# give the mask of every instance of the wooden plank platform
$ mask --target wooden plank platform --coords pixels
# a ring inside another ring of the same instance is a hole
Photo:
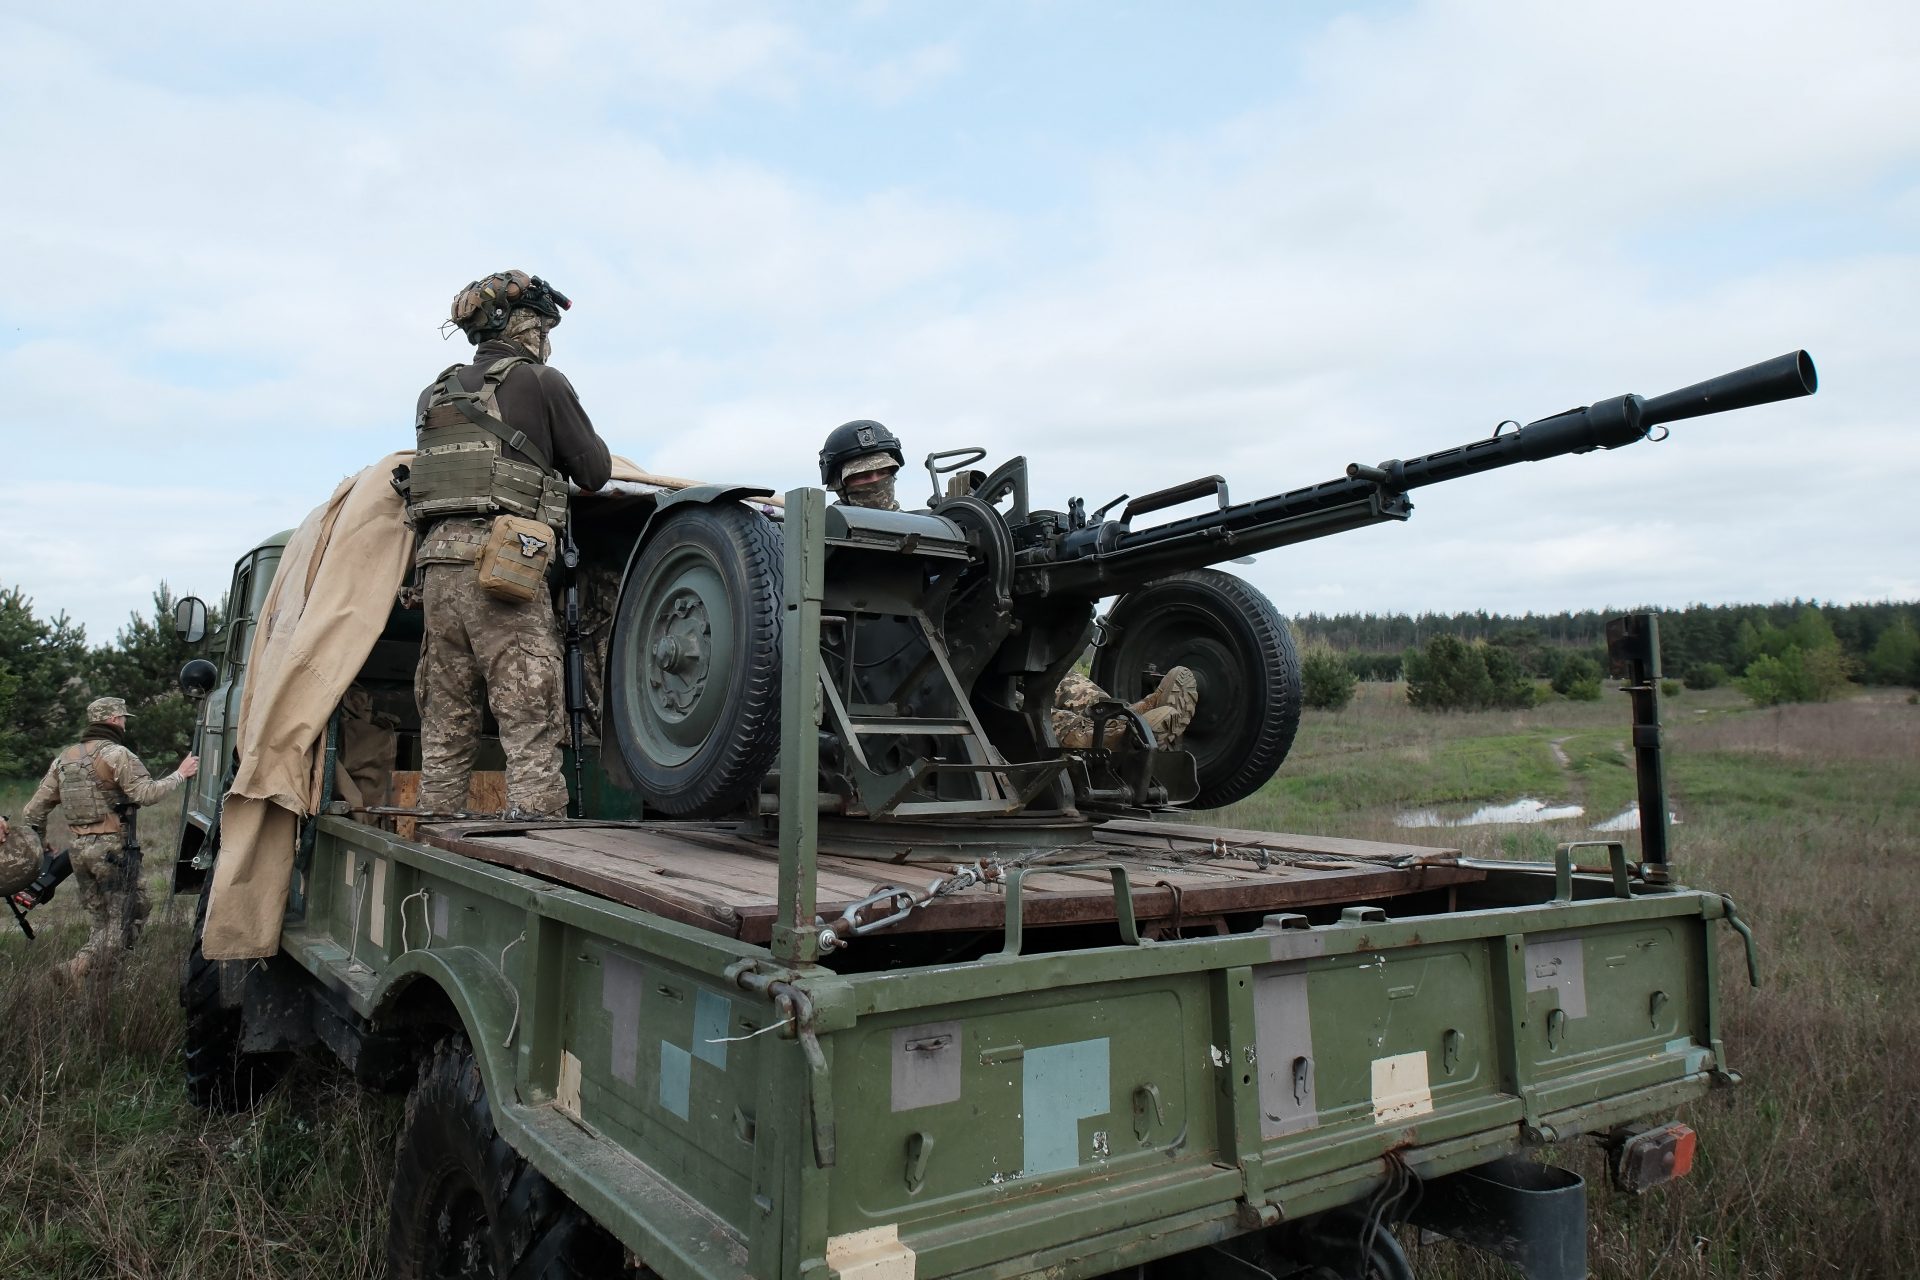
[[[856,826],[821,833],[818,862],[818,913],[829,918],[886,886],[916,891],[973,863],[1022,868],[1024,918],[1028,927],[1112,921],[1116,913],[1109,864],[1125,865],[1140,927],[1202,924],[1228,913],[1284,911],[1319,905],[1365,903],[1480,880],[1485,872],[1460,865],[1456,849],[1248,831],[1152,820],[1118,820],[1048,829],[1042,854],[1033,853],[1039,828],[1010,833],[1007,842],[941,843],[951,829],[925,828],[920,844],[897,844]],[[770,939],[779,875],[777,844],[738,824],[691,822],[468,823],[422,824],[418,838],[436,847],[561,883],[675,920],[760,944]],[[1005,895],[997,884],[980,884],[932,901],[889,929],[896,932],[997,930],[1005,924]],[[978,842],[982,827],[964,833]]]

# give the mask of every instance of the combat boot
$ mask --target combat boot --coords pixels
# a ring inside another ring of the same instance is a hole
[[[1174,748],[1190,723],[1197,709],[1197,679],[1189,668],[1178,665],[1166,673],[1152,693],[1132,706],[1147,719],[1162,747]]]

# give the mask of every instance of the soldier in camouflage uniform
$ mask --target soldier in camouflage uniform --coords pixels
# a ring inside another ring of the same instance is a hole
[[[1182,665],[1167,672],[1151,695],[1131,705],[1152,730],[1158,747],[1176,749],[1197,708],[1197,683],[1192,672]],[[1051,720],[1054,731],[1062,746],[1081,749],[1092,747],[1093,724],[1089,712],[1093,705],[1112,696],[1077,670],[1068,672],[1057,688]],[[1110,717],[1104,727],[1105,747],[1119,745],[1126,733],[1126,721]]]
[[[447,370],[418,397],[418,451],[411,468],[408,512],[421,539],[416,558],[426,624],[415,688],[421,716],[422,782],[417,806],[435,813],[463,812],[482,733],[483,701],[493,711],[506,759],[509,817],[564,816],[568,797],[561,768],[563,675],[551,597],[544,589],[522,603],[489,594],[480,587],[477,565],[498,513],[512,513],[557,528],[566,520],[566,479],[588,492],[610,479],[611,458],[564,375],[547,365],[551,331],[570,302],[537,277],[510,270],[472,283],[455,296],[451,318],[476,346],[473,362]]]
[[[131,946],[150,911],[143,884],[126,884],[122,822],[137,820],[136,807],[150,805],[172,795],[198,772],[198,757],[189,754],[173,773],[154,780],[140,759],[123,744],[128,711],[122,698],[104,697],[93,700],[87,709],[89,724],[80,741],[58,753],[21,815],[25,826],[44,844],[49,814],[57,806],[63,810],[72,838],[69,854],[80,900],[91,920],[88,940],[68,963],[67,973],[76,979],[123,944]]]
[[[842,504],[892,511],[900,511],[895,492],[896,475],[905,460],[899,440],[884,426],[872,420],[854,420],[839,427],[829,434],[820,454],[822,484],[834,490]]]

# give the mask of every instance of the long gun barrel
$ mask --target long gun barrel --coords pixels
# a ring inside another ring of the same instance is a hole
[[[1225,480],[1213,475],[1133,500],[1118,519],[1085,524],[1021,554],[1022,588],[1039,595],[1104,595],[1128,590],[1168,574],[1408,516],[1413,508],[1406,491],[1527,461],[1625,446],[1650,436],[1665,423],[1810,395],[1817,389],[1817,376],[1811,356],[1802,349],[1650,399],[1628,394],[1562,413],[1476,441],[1411,459],[1349,466],[1344,477],[1250,502],[1229,504]],[[1130,528],[1133,517],[1207,496],[1217,496],[1219,510],[1140,530]]]

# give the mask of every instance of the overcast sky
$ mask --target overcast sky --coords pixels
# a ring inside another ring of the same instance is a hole
[[[217,597],[239,552],[320,503],[339,478],[410,442],[414,395],[468,346],[439,336],[449,298],[472,277],[513,266],[545,276],[575,299],[553,349],[613,449],[658,472],[787,487],[813,481],[820,437],[843,419],[878,417],[906,438],[910,457],[971,443],[1033,459],[1037,503],[1107,499],[1218,471],[1242,498],[1335,477],[1347,463],[1421,454],[1618,392],[1655,393],[1804,346],[1822,371],[1817,398],[1680,424],[1666,443],[1540,463],[1418,492],[1413,521],[1268,554],[1245,570],[1284,611],[1539,610],[1651,602],[1920,598],[1920,5],[1902,4],[1309,4],[929,3],[492,5],[1,5],[0,428],[10,466],[0,576],[105,642],[159,582]]]

